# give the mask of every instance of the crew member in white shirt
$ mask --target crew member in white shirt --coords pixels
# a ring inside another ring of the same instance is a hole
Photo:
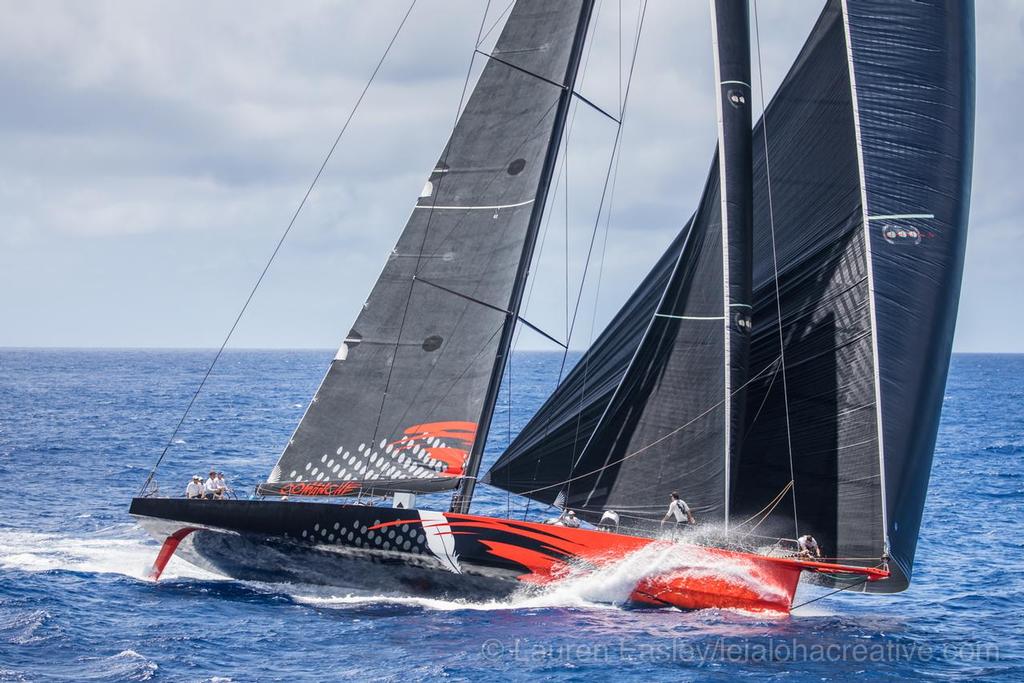
[[[186,497],[190,499],[203,498],[204,488],[201,478],[198,475],[194,475],[186,488]]]
[[[809,558],[821,558],[822,554],[819,545],[812,535],[806,534],[797,539],[798,550],[801,557]]]
[[[217,481],[217,476],[215,471],[211,470],[204,486],[204,497],[208,499],[220,499],[222,496]]]
[[[667,511],[661,522],[661,526],[671,520],[677,526],[687,523],[693,526],[696,522],[695,518],[686,502],[682,500],[677,492],[673,491],[670,496],[670,503]]]
[[[218,488],[220,492],[221,497],[224,497],[228,494],[229,490],[226,484],[223,472],[218,472],[216,477]]]

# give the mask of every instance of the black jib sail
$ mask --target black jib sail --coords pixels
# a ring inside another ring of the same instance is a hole
[[[592,0],[519,0],[515,5],[446,146],[374,288],[337,353],[316,395],[261,492],[298,495],[342,495],[370,489],[376,492],[441,490],[455,487],[481,453],[518,308],[591,12]]]
[[[697,214],[621,312],[489,474],[489,482],[548,501],[564,490],[566,506],[597,516],[603,509],[615,509],[629,525],[659,518],[669,491],[678,490],[703,519],[723,519],[727,514],[729,476],[739,443],[727,427],[734,418],[741,425],[750,317],[751,165],[749,34],[746,3],[732,0],[712,4],[720,146]],[[635,330],[623,336],[622,328]]]
[[[872,565],[887,561],[894,576],[888,581],[865,584],[864,591],[898,591],[909,584],[950,352],[964,255],[973,139],[973,10],[968,2],[949,0],[897,4],[875,0],[830,1],[754,132],[753,150],[752,324],[744,416],[731,418],[733,438],[743,437],[738,459],[724,461],[716,430],[725,429],[724,400],[711,371],[725,357],[719,336],[685,339],[680,318],[656,316],[643,342],[636,341],[636,359],[616,393],[575,405],[616,415],[593,429],[585,418],[568,449],[587,443],[584,459],[600,453],[597,469],[578,460],[570,473],[545,474],[538,429],[555,415],[560,423],[574,422],[563,404],[546,403],[489,474],[493,484],[549,502],[560,489],[569,489],[568,505],[595,512],[610,507],[648,518],[675,484],[699,513],[719,514],[712,497],[732,478],[731,515],[735,537],[753,534],[776,538],[812,532],[829,556],[854,564]],[[658,313],[669,315],[721,314],[722,293],[706,284],[700,298],[686,293],[711,265],[700,258],[719,199],[717,168],[712,173],[677,268]],[[661,390],[659,400],[678,401],[696,385],[705,393],[699,414],[662,423],[703,430],[669,449],[656,429],[623,448],[647,418],[649,398]],[[686,367],[673,368],[680,341],[703,342],[707,355],[688,354]]]

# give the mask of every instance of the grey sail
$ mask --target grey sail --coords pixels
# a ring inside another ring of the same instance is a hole
[[[262,492],[298,495],[341,495],[364,491],[430,491],[454,488],[467,472],[471,474],[485,437],[513,327],[591,11],[592,0],[517,1],[446,146],[382,272]]]
[[[627,305],[489,474],[490,482],[548,501],[564,489],[567,506],[597,517],[605,509],[615,509],[627,524],[642,525],[661,517],[669,491],[678,490],[703,519],[724,519],[727,513],[730,468],[738,452],[739,438],[731,439],[730,421],[742,425],[748,344],[750,292],[750,253],[751,231],[751,201],[749,49],[746,2],[713,2],[713,23],[720,145],[697,213]],[[586,372],[597,378],[620,378],[613,391],[603,390],[602,382],[593,382],[589,396],[581,389],[579,402],[568,396]],[[561,426],[554,441],[544,436],[548,422]],[[566,398],[581,408],[577,416],[566,412]],[[624,321],[643,334],[621,335]],[[553,463],[546,460],[555,448],[561,452]],[[655,296],[649,295],[653,284],[661,287]],[[534,462],[534,482],[529,479],[530,464]],[[563,453],[576,455],[568,464]]]

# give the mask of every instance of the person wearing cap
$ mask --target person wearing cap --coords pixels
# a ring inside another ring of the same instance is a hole
[[[204,489],[201,478],[197,475],[194,475],[186,488],[186,499],[195,499],[203,497]]]

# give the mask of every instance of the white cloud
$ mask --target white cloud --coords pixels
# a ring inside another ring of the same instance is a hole
[[[20,4],[0,25],[0,288],[18,295],[0,298],[0,345],[215,345],[269,254],[405,9],[405,1],[366,3],[137,2],[110,0],[88,3],[46,1]],[[483,5],[475,0],[421,0],[304,212],[235,341],[242,345],[333,347],[348,328],[396,238],[452,124]],[[715,136],[707,4],[651,2],[636,71],[618,183],[597,323],[608,318],[693,209],[704,182]],[[980,3],[978,140],[971,244],[959,335],[966,348],[983,348],[989,338],[974,333],[1002,306],[991,302],[993,278],[1012,279],[1017,271],[1014,255],[991,244],[1021,247],[1015,220],[1021,209],[1015,169],[1019,153],[1015,102],[1022,75],[1019,53],[1024,8],[1014,2]],[[607,161],[610,125],[585,107],[578,115],[569,162],[572,240],[589,240],[595,199]],[[787,70],[821,7],[819,1],[759,0],[765,81],[772,90]],[[619,92],[616,2],[604,1],[582,90],[603,108],[615,110]],[[561,304],[537,300],[529,316],[552,328],[561,325]],[[560,263],[564,227],[555,221],[545,258]],[[623,0],[626,34],[635,23],[636,0]],[[1024,328],[1004,329],[1008,340],[1024,338]],[[575,257],[569,274],[578,280],[583,260]],[[492,18],[506,5],[495,1]]]

